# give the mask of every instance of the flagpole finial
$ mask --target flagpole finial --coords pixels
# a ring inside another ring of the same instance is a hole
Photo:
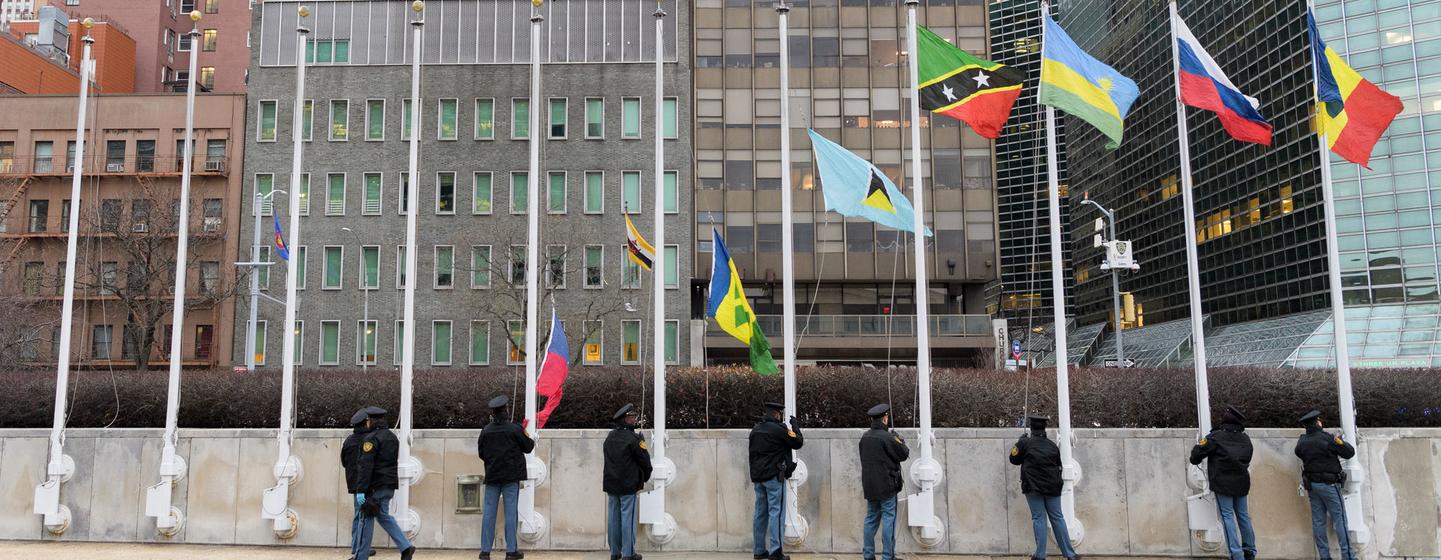
[[[308,6],[300,5],[297,10],[298,16],[302,18],[309,17],[311,12]]]
[[[412,12],[421,13],[424,9],[424,2],[421,0],[414,0],[411,5]]]

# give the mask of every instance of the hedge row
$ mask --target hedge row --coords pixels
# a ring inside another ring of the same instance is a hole
[[[1190,369],[1080,370],[1070,372],[1072,418],[1077,427],[1195,427],[1194,383]],[[969,369],[938,369],[932,374],[933,418],[937,427],[1014,427],[1026,410],[1055,414],[1055,371],[1009,372]],[[856,427],[866,425],[864,411],[877,402],[892,402],[897,427],[915,425],[916,377],[914,369],[802,368],[798,375],[798,404],[803,427]],[[1240,407],[1256,427],[1291,427],[1303,412],[1318,407],[1334,425],[1337,405],[1334,372],[1319,370],[1264,369],[1219,369],[1210,373],[1211,402],[1215,410],[1228,403]],[[741,368],[673,369],[668,371],[667,425],[674,428],[747,428],[755,422],[762,402],[782,399],[781,377],[761,377]],[[272,428],[277,426],[281,384],[278,370],[239,374],[226,370],[185,372],[179,426],[195,428]],[[158,427],[164,425],[166,372],[80,371],[71,375],[69,427]],[[524,379],[520,368],[449,368],[415,372],[413,417],[418,428],[476,428],[489,418],[485,402],[497,394],[524,395]],[[356,409],[371,404],[398,410],[398,371],[317,369],[297,372],[297,427],[342,428]],[[1441,372],[1433,370],[1359,370],[1353,373],[1359,424],[1363,426],[1441,427]],[[577,368],[566,382],[564,400],[550,421],[549,428],[606,427],[612,411],[630,401],[650,409],[652,376],[638,368]],[[54,373],[42,370],[0,372],[0,383],[12,393],[0,401],[0,428],[49,428],[53,419]]]

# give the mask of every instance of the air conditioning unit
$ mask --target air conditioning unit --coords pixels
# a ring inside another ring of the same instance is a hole
[[[132,232],[137,233],[148,233],[148,223],[137,223],[132,225]]]
[[[107,163],[106,168],[106,172],[116,173],[123,172],[125,167],[123,163]]]
[[[66,174],[70,174],[74,173],[75,169],[75,165],[73,164],[68,164],[66,167]]]
[[[222,172],[224,169],[224,161],[206,161],[204,166],[204,170],[208,172]]]

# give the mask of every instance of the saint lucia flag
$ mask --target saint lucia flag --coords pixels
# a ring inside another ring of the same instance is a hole
[[[708,313],[723,330],[749,347],[751,367],[760,375],[774,375],[779,371],[772,357],[769,343],[758,324],[744,292],[737,269],[719,233],[713,227],[713,267],[711,280]]]
[[[909,201],[883,172],[870,163],[812,130],[807,130],[812,143],[822,187],[826,209],[851,217],[862,217],[897,230],[914,232],[914,209]],[[927,228],[926,235],[931,236],[931,231]]]

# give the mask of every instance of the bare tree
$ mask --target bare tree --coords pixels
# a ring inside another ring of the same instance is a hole
[[[586,269],[584,261],[584,250],[572,250],[569,245],[550,245],[541,250],[542,266],[538,269],[542,281],[538,288],[542,308],[537,327],[537,348],[544,349],[549,341],[549,324],[544,309],[547,303],[571,290],[584,294],[579,305],[565,305],[556,307],[561,320],[566,322],[569,340],[580,341],[582,351],[572,353],[570,366],[578,365],[584,358],[583,345],[601,326],[605,319],[626,311],[627,297],[613,297],[613,292],[585,289],[587,281],[598,282],[608,290],[607,279],[597,271]],[[525,350],[523,333],[517,336],[507,327],[512,320],[524,323],[526,318],[525,245],[512,238],[507,238],[493,246],[490,262],[478,263],[480,267],[472,267],[468,258],[461,267],[457,262],[456,270],[468,282],[471,274],[478,271],[489,275],[491,288],[484,290],[475,290],[473,297],[480,312],[502,326],[508,344],[523,355]]]
[[[59,319],[53,311],[53,307],[48,308],[33,298],[19,294],[7,293],[0,296],[0,308],[5,310],[6,319],[0,322],[0,363],[23,367],[27,367],[40,361],[39,351],[41,342],[50,336],[50,331]]]
[[[178,186],[157,184],[142,178],[132,197],[124,199],[105,199],[81,217],[82,231],[96,236],[98,240],[88,258],[81,258],[86,268],[77,271],[76,289],[116,300],[128,316],[121,341],[138,370],[148,369],[152,354],[170,342],[157,335],[160,325],[169,321],[173,310],[174,283],[179,225]],[[224,229],[216,206],[220,199],[191,200],[186,280],[200,289],[185,295],[186,311],[217,309],[221,303],[235,296],[243,282],[239,279],[225,281],[223,262]]]

